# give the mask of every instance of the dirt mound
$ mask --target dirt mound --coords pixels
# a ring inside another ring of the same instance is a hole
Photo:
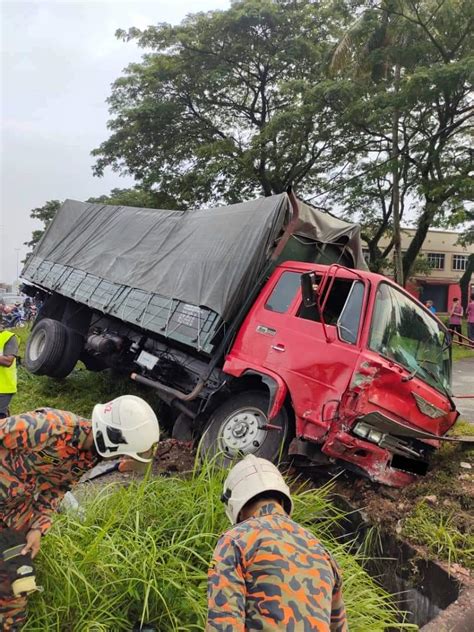
[[[193,442],[184,442],[173,439],[167,439],[160,442],[153,465],[153,473],[158,474],[172,474],[189,472],[193,470],[195,462],[195,450],[193,447]]]

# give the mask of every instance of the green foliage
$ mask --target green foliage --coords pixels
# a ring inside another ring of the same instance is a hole
[[[43,222],[43,226],[41,229],[37,229],[33,231],[31,240],[23,244],[29,247],[31,251],[36,247],[49,224],[56,214],[62,203],[58,200],[51,200],[46,202],[43,206],[35,208],[30,211],[30,218]]]
[[[474,569],[474,535],[472,531],[464,531],[455,522],[453,513],[442,509],[435,509],[431,507],[424,501],[420,501],[405,521],[403,528],[403,535],[407,537],[413,542],[425,546],[437,558],[446,559],[448,563],[458,562]]]
[[[44,542],[38,560],[39,580],[46,590],[30,599],[30,617],[24,632],[64,630],[75,632],[98,630],[114,632],[130,629],[134,621],[151,621],[161,632],[203,630],[206,614],[206,592],[207,570],[218,536],[229,527],[220,499],[223,473],[207,466],[189,478],[159,478],[131,484],[126,488],[110,486],[91,492],[84,501],[85,516],[82,522],[74,513],[58,517]],[[397,622],[396,612],[387,593],[377,586],[346,546],[333,539],[330,529],[343,517],[328,498],[330,488],[319,490],[300,489],[295,492],[295,519],[313,531],[334,554],[342,568],[344,577],[344,595],[351,629],[355,632],[382,631],[396,625],[397,629],[417,629]]]
[[[180,25],[159,24],[142,31],[135,28],[117,33],[124,40],[134,40],[147,51],[142,62],[129,65],[124,76],[115,81],[109,102],[112,118],[108,124],[113,134],[93,153],[97,158],[95,172],[100,175],[108,165],[117,171],[130,173],[147,187],[153,187],[171,194],[180,205],[188,206],[216,200],[237,201],[262,192],[266,195],[284,191],[292,183],[302,193],[312,190],[348,149],[340,113],[331,106],[334,82],[325,77],[326,60],[332,44],[347,16],[344,2],[328,0],[322,3],[263,0],[244,0],[233,3],[228,10],[189,15]]]
[[[461,461],[474,465],[474,453],[472,444],[443,442],[439,450],[433,455],[430,471],[426,476],[404,490],[405,501],[410,509],[401,522],[403,537],[413,544],[421,546],[427,556],[451,563],[456,562],[474,570],[474,500],[472,496],[472,470],[461,467]],[[453,436],[474,436],[474,424],[459,419],[449,433]]]
[[[473,114],[470,99],[473,71],[474,6],[471,0],[384,0],[377,5],[369,0],[353,3],[348,0],[300,0],[238,0],[225,10],[193,14],[176,26],[165,24],[116,32],[125,41],[134,40],[145,52],[141,62],[131,64],[113,85],[110,99],[110,137],[92,152],[96,158],[95,173],[100,176],[107,167],[133,176],[139,185],[131,190],[116,189],[94,201],[149,207],[184,209],[210,203],[231,203],[262,194],[280,193],[292,184],[301,196],[318,200],[327,191],[325,207],[335,203],[345,215],[361,222],[369,248],[371,269],[380,271],[395,245],[392,239],[384,249],[379,246],[383,234],[394,234],[392,203],[395,175],[400,184],[400,216],[406,223],[416,219],[416,232],[403,258],[404,279],[414,273],[418,254],[430,227],[457,226],[466,221],[470,212],[466,202],[474,198],[469,130]],[[34,233],[33,246],[42,232]]]
[[[97,204],[101,204],[159,209],[159,208],[172,209],[177,208],[175,200],[164,193],[155,191],[150,189],[145,189],[137,187],[130,189],[123,189],[115,188],[111,190],[110,194],[97,197],[91,197],[86,202]]]
[[[345,206],[348,214],[361,220],[366,230],[372,268],[379,269],[383,260],[392,250],[393,242],[382,251],[377,244],[387,231],[393,233],[393,212],[391,200],[394,168],[400,181],[401,218],[409,199],[411,215],[417,218],[416,232],[403,258],[404,278],[408,278],[414,271],[415,261],[428,231],[431,226],[457,226],[465,220],[465,201],[473,199],[472,162],[468,132],[469,122],[473,115],[470,100],[473,67],[472,38],[474,19],[473,4],[468,0],[447,0],[441,4],[433,0],[385,0],[379,5],[368,4],[339,43],[333,57],[332,71],[349,78],[354,86],[352,100],[347,105],[346,116],[366,140],[368,152],[361,164],[360,155],[346,168],[346,186],[340,189],[336,196],[337,201]],[[399,155],[395,165],[393,124],[396,113],[399,142]],[[400,68],[400,81],[397,80],[396,68]],[[367,172],[356,178],[362,167]]]

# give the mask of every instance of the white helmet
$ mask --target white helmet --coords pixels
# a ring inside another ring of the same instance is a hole
[[[285,511],[290,515],[293,508],[293,503],[289,489],[277,467],[268,460],[248,454],[231,469],[224,484],[224,491],[221,499],[226,505],[226,513],[232,524],[237,524],[240,513],[244,506],[255,497],[264,492],[275,492],[283,497]]]
[[[152,408],[141,398],[131,395],[124,395],[104,404],[98,404],[94,407],[92,415],[92,427],[94,442],[98,453],[104,457],[109,457],[121,455],[127,455],[140,462],[149,462],[153,458],[145,458],[138,455],[150,450],[159,440],[160,431],[157,418]]]

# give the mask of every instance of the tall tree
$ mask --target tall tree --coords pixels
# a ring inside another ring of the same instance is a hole
[[[134,40],[148,52],[141,63],[131,64],[124,75],[114,83],[109,101],[111,136],[92,153],[97,159],[94,172],[100,176],[106,167],[131,174],[146,187],[164,191],[184,206],[219,200],[231,202],[256,194],[268,195],[284,191],[292,183],[302,194],[320,186],[326,175],[350,149],[342,119],[333,102],[339,98],[324,72],[328,53],[348,16],[343,0],[329,0],[316,3],[309,0],[243,0],[232,4],[230,10],[193,14],[177,27],[163,24],[141,31],[135,28],[117,33],[124,40]]]
[[[474,210],[472,207],[460,212],[457,218],[453,218],[453,222],[465,221],[464,231],[457,242],[464,246],[474,243]],[[461,301],[464,308],[466,310],[470,297],[470,289],[472,277],[474,273],[474,254],[470,254],[467,259],[466,268],[460,280],[461,296]]]
[[[379,6],[367,8],[353,23],[344,34],[335,49],[330,61],[330,71],[335,72],[345,69],[349,65],[356,76],[367,75],[380,89],[380,82],[391,83],[397,96],[400,87],[401,71],[400,47],[406,42],[407,36],[406,31],[402,28],[399,16],[392,13],[394,9],[403,10],[404,0],[382,0]],[[369,243],[369,252],[372,259],[380,254],[377,244],[384,232],[389,215],[391,216],[393,228],[390,249],[394,249],[394,260],[395,280],[403,285],[403,276],[400,223],[401,218],[399,140],[399,109],[396,105],[392,110],[391,132],[388,151],[391,160],[390,209],[387,213],[385,198],[382,201],[382,225],[378,227]],[[378,187],[379,195],[383,191]]]
[[[87,202],[101,204],[125,206],[160,209],[158,208],[173,209],[177,208],[175,200],[163,192],[137,187],[128,189],[113,188],[108,195],[104,195],[87,199]]]
[[[24,245],[28,246],[30,250],[26,256],[28,258],[37,245],[49,224],[56,214],[62,203],[58,200],[51,200],[46,202],[43,206],[35,208],[30,211],[30,217],[35,220],[38,220],[43,223],[42,228],[34,230],[32,233],[32,237],[29,241],[24,243]]]
[[[406,36],[403,47],[394,40],[392,46],[379,49],[376,60],[398,61],[400,68],[400,82],[396,87],[396,73],[388,74],[385,84],[364,83],[353,74],[354,94],[360,93],[348,107],[349,117],[363,135],[378,141],[378,148],[365,156],[368,173],[373,169],[377,170],[393,158],[391,151],[393,136],[394,112],[397,116],[400,141],[398,177],[405,178],[408,185],[406,196],[410,203],[412,219],[416,219],[416,231],[403,258],[403,277],[408,280],[429,228],[444,225],[453,212],[458,213],[465,203],[473,197],[472,179],[468,177],[472,166],[472,153],[468,140],[468,131],[474,114],[471,98],[473,61],[472,46],[473,4],[465,0],[405,0],[384,5],[386,9],[402,26]],[[381,206],[378,224],[386,223],[386,214]],[[362,173],[360,178],[370,186],[371,176]],[[379,11],[380,7],[370,9],[369,14]]]

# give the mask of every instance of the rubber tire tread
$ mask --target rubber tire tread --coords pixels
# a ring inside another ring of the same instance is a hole
[[[44,318],[35,324],[31,332],[26,345],[24,364],[28,371],[33,374],[40,375],[50,375],[60,361],[65,351],[67,343],[67,330],[65,326],[58,321],[48,318]],[[43,349],[39,356],[34,361],[30,356],[30,350],[32,342],[41,330],[45,335],[45,344]]]
[[[192,441],[194,437],[193,432],[193,420],[188,416],[184,413],[180,413],[177,417],[173,425],[171,434],[172,438],[181,441],[187,442]]]
[[[219,453],[218,436],[220,427],[224,420],[236,411],[246,406],[259,409],[265,416],[268,408],[268,397],[263,391],[246,391],[233,395],[212,413],[203,433],[200,444],[201,458],[206,458],[224,467],[228,467],[235,462],[236,457],[232,458],[222,456],[215,456]],[[284,460],[286,456],[286,449],[290,431],[290,425],[287,410],[283,406],[276,418],[272,419],[272,425],[279,425],[283,428],[281,433],[270,429],[263,444],[254,452],[255,456],[267,459],[276,464]]]
[[[60,379],[66,377],[71,373],[80,357],[84,344],[84,339],[82,335],[66,327],[66,344],[64,353],[54,369],[48,374],[52,377]]]

